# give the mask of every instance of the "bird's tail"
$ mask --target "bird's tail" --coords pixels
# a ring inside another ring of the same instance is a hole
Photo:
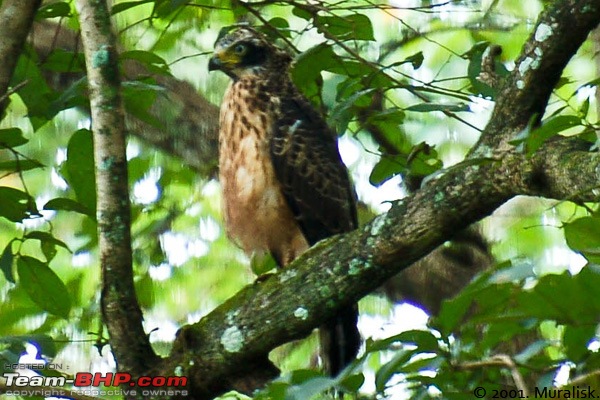
[[[320,337],[321,355],[325,371],[331,376],[335,376],[356,358],[359,350],[361,341],[360,334],[357,327],[358,315],[358,305],[354,304],[349,307],[344,308],[333,318],[327,321],[319,330]]]

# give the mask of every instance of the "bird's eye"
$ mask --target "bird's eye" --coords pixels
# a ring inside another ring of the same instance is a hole
[[[240,55],[244,55],[247,51],[247,46],[243,44],[237,44],[233,49],[235,54]]]

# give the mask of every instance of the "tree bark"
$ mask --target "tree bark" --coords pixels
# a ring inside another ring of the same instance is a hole
[[[7,104],[8,92],[10,81],[27,37],[29,33],[35,14],[41,3],[41,0],[4,0],[0,2],[0,60],[3,60],[0,64],[0,119],[2,119]]]
[[[158,359],[152,349],[142,324],[143,316],[136,297],[133,278],[130,226],[130,209],[128,187],[124,114],[115,38],[111,30],[110,16],[105,0],[77,0],[76,5],[78,11],[89,86],[90,107],[91,111],[97,191],[97,212],[100,258],[102,273],[102,308],[103,320],[109,329],[111,349],[121,371],[141,371],[149,369]]]

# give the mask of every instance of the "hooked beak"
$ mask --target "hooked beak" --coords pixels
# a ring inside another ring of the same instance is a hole
[[[214,55],[214,56],[210,58],[208,65],[208,69],[209,71],[220,70],[223,68],[223,64],[221,60],[218,55]]]

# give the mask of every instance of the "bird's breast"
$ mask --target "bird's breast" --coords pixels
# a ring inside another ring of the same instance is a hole
[[[219,171],[223,194],[223,208],[227,232],[247,253],[258,252],[271,252],[281,263],[286,264],[306,249],[308,245],[288,205],[274,170],[269,149],[271,136],[270,129],[274,114],[274,98],[262,103],[257,95],[252,93],[252,88],[239,82],[231,85],[227,92],[221,109],[219,145],[220,150],[219,163]]]

